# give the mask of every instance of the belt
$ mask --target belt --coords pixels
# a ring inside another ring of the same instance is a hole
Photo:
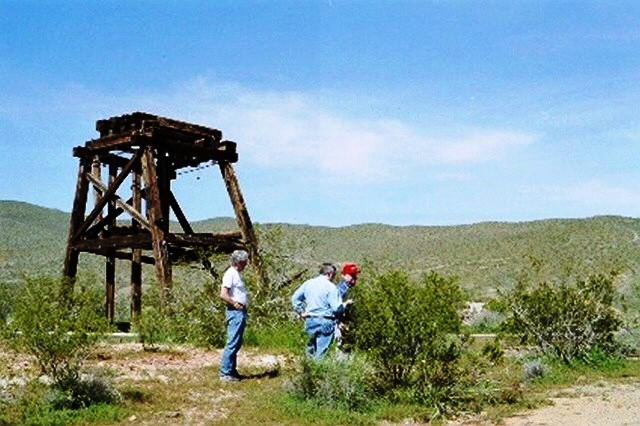
[[[242,308],[236,308],[231,305],[227,305],[227,310],[234,311],[246,311],[247,308],[244,304]]]

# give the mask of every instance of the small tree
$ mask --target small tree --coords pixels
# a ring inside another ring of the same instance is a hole
[[[617,293],[614,281],[615,273],[607,275],[598,274],[590,276],[587,280],[578,279],[574,284],[563,283],[555,284],[544,282],[532,287],[526,282],[522,281],[511,291],[502,296],[500,305],[503,311],[511,316],[504,322],[504,330],[521,336],[523,342],[536,344],[545,352],[559,357],[563,362],[568,363],[577,358],[586,360],[595,348],[611,354],[616,348],[614,337],[622,324],[622,320],[613,306],[614,299]]]
[[[390,271],[374,278],[370,281],[357,287],[355,310],[355,327],[354,331],[356,348],[367,352],[375,363],[388,385],[407,384],[418,361],[430,362],[439,354],[444,353],[439,347],[447,342],[447,334],[460,332],[461,320],[457,310],[462,306],[463,294],[456,279],[443,277],[434,272],[424,275],[419,283],[412,283],[404,272]]]

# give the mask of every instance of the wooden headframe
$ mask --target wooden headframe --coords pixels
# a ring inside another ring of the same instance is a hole
[[[256,236],[232,164],[238,160],[235,142],[222,140],[222,131],[140,112],[97,121],[96,128],[101,136],[73,149],[73,155],[79,159],[79,169],[71,219],[63,273],[68,279],[62,295],[68,295],[77,273],[79,253],[86,252],[106,257],[106,313],[109,318],[114,319],[115,275],[115,259],[131,261],[131,305],[132,317],[139,315],[141,308],[141,264],[146,263],[155,265],[156,277],[165,300],[171,290],[172,264],[175,260],[201,262],[208,270],[210,266],[207,256],[214,253],[229,253],[240,248],[248,250],[254,268],[264,284],[265,279],[261,265]],[[218,164],[234,210],[240,232],[212,233],[195,233],[171,189],[171,181],[177,178],[179,169],[199,167],[204,163]],[[170,215],[172,211],[183,231],[179,233],[170,229]],[[94,208],[87,214],[86,210],[90,186],[94,189]],[[101,173],[103,165],[108,169],[109,175],[105,183]],[[120,195],[127,186],[131,191],[125,198]],[[130,222],[123,223],[122,214],[130,217]],[[122,184],[130,177],[130,186]],[[141,210],[144,199],[145,211]]]

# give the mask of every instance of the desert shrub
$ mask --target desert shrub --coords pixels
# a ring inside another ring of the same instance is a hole
[[[254,268],[249,268],[244,276],[245,282],[251,293],[252,297],[250,311],[252,326],[260,328],[264,326],[270,327],[276,324],[282,324],[290,321],[292,312],[291,308],[290,295],[293,287],[298,285],[309,276],[308,266],[312,258],[311,253],[315,243],[305,235],[298,235],[294,238],[290,237],[282,225],[275,225],[268,227],[257,226],[256,228],[260,244],[259,248],[261,257],[262,267],[266,282],[261,282],[255,273]]]
[[[603,275],[591,275],[587,280],[578,279],[574,284],[563,282],[556,284],[545,282],[532,286],[527,282],[521,281],[509,292],[502,296],[502,308],[509,317],[504,323],[504,330],[519,335],[523,343],[531,343],[537,345],[544,353],[556,356],[564,362],[569,363],[576,359],[585,360],[595,348],[610,354],[614,354],[617,349],[615,334],[622,325],[622,320],[613,305],[617,293],[614,281],[615,274]]]
[[[34,356],[42,372],[50,378],[51,384],[47,402],[53,409],[67,408],[76,409],[99,403],[111,403],[116,401],[117,393],[106,380],[90,376],[82,377],[81,370],[86,357],[102,335],[110,329],[108,321],[104,316],[102,303],[95,287],[84,281],[75,282],[75,292],[68,294],[68,299],[59,298],[61,285],[67,286],[70,282],[48,277],[25,277],[25,282],[16,296],[10,326],[10,335],[9,344],[17,350],[26,352]]]
[[[482,346],[481,351],[482,355],[486,357],[491,363],[495,364],[499,364],[503,362],[504,358],[504,351],[501,340],[498,338],[496,338],[486,343]]]
[[[411,393],[412,399],[422,405],[431,407],[432,411],[431,415],[432,419],[438,418],[455,411],[458,405],[459,393],[458,386],[463,373],[460,361],[462,346],[456,342],[447,343],[443,341],[430,345],[429,353],[424,355],[416,370],[416,377],[411,387]]]
[[[501,324],[504,319],[504,315],[500,314],[500,313],[489,309],[485,305],[485,309],[475,318],[466,325],[465,329],[472,333],[494,333],[499,331]]]
[[[86,282],[77,282],[75,286],[76,290],[67,301],[60,300],[59,293],[61,283],[59,279],[44,277],[25,277],[24,283],[16,297],[10,328],[9,344],[18,350],[34,355],[43,373],[51,377],[54,387],[64,388],[65,384],[79,376],[80,368],[90,350],[94,345],[109,328],[108,322],[104,317],[102,305],[97,293]]]
[[[13,301],[17,292],[14,284],[7,282],[0,282],[0,331],[5,326],[10,317],[11,311],[12,311]]]
[[[4,405],[0,402],[0,425],[44,425],[115,424],[122,421],[128,411],[121,404],[93,403],[85,408],[76,409],[62,408],[72,402],[60,390],[51,388],[40,381],[31,381],[25,385],[11,402]],[[93,385],[86,387],[93,396]],[[120,400],[116,393],[116,400]],[[96,395],[102,392],[103,387]]]
[[[314,360],[304,356],[301,360],[301,371],[290,381],[290,393],[296,398],[313,402],[319,406],[335,409],[342,409],[352,411],[364,411],[370,407],[375,398],[373,385],[374,379],[374,372],[364,357],[353,355],[341,359],[336,357],[329,356],[321,360]]]
[[[355,297],[356,303],[353,307],[356,326],[353,331],[356,349],[367,352],[384,381],[390,387],[407,384],[417,362],[422,361],[429,363],[436,360],[442,352],[440,346],[445,344],[447,334],[459,332],[462,324],[457,310],[462,306],[463,294],[455,278],[445,278],[434,272],[424,275],[420,282],[412,282],[404,272],[390,271],[359,284]]]
[[[543,359],[536,358],[531,360],[527,361],[523,364],[523,381],[530,381],[537,378],[543,377],[547,374],[548,368],[545,364]]]
[[[85,408],[95,404],[116,404],[122,402],[122,396],[113,386],[106,376],[92,374],[81,377],[71,377],[64,384],[53,389],[46,398],[46,402],[53,408],[57,410],[66,409],[76,409]]]
[[[171,340],[171,333],[169,327],[169,322],[161,307],[147,303],[142,309],[140,315],[133,321],[133,331],[138,334],[138,339],[145,351],[154,351],[158,349],[158,345]]]
[[[165,303],[161,299],[160,292],[157,285],[146,293],[145,304],[140,315],[134,322],[134,330],[138,333],[139,339],[146,350],[156,350],[159,343],[188,343],[200,346],[221,347],[224,343],[224,308],[219,300],[217,287],[210,283],[199,289],[186,288],[175,282],[170,300]]]

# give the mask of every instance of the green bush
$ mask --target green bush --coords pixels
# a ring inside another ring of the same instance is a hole
[[[610,354],[615,353],[618,347],[614,336],[623,323],[613,304],[617,293],[614,281],[615,274],[590,276],[587,280],[578,279],[573,285],[563,282],[556,284],[544,282],[532,287],[528,282],[522,281],[502,297],[502,310],[510,316],[503,324],[503,330],[520,336],[523,343],[532,343],[538,346],[543,352],[557,357],[567,364],[576,359],[585,360],[595,348]]]
[[[296,398],[313,402],[319,406],[335,409],[342,409],[352,411],[366,411],[375,399],[373,384],[374,380],[374,370],[370,367],[365,358],[361,356],[353,355],[340,359],[332,355],[318,361],[304,356],[301,360],[301,371],[291,381],[291,394]]]
[[[97,404],[116,404],[121,403],[123,399],[119,392],[115,389],[107,378],[100,375],[88,375],[82,377],[72,378],[63,385],[53,389],[46,399],[49,406],[57,410],[66,409],[76,409],[85,408]]]
[[[109,330],[109,325],[102,312],[103,308],[97,294],[91,286],[83,282],[75,283],[76,290],[68,301],[62,301],[58,295],[62,282],[58,279],[46,277],[25,277],[25,282],[16,296],[11,322],[8,327],[9,344],[18,350],[27,352],[35,357],[43,373],[52,378],[53,386],[63,390],[66,385],[79,377],[80,369],[90,350],[103,334]]]
[[[446,336],[451,333],[458,333],[462,325],[458,311],[462,306],[464,297],[456,279],[443,277],[434,272],[424,275],[420,282],[412,282],[404,272],[391,271],[359,284],[356,288],[354,311],[355,325],[353,331],[356,349],[367,352],[382,377],[382,381],[390,387],[408,384],[416,363],[423,360],[427,363],[439,359],[442,345],[446,344]]]
[[[190,289],[183,287],[178,283],[174,283],[171,299],[164,305],[161,299],[157,286],[153,286],[151,291],[147,292],[145,304],[140,316],[134,323],[134,329],[139,335],[139,339],[146,350],[156,350],[159,343],[190,343],[198,346],[221,347],[225,342],[224,309],[218,297],[218,291],[214,285],[206,285],[201,289]]]
[[[459,392],[457,388],[463,372],[460,362],[462,346],[457,342],[440,342],[440,344],[431,344],[430,353],[423,357],[416,370],[416,378],[411,388],[412,399],[422,405],[432,408],[431,419],[442,417],[448,413],[453,412],[458,405]]]
[[[8,282],[0,282],[0,331],[5,326],[10,317],[15,296],[17,291],[16,290],[15,285]]]
[[[51,379],[51,387],[42,400],[26,399],[26,405],[17,404],[19,415],[29,419],[30,410],[40,411],[49,407],[54,410],[84,408],[94,404],[119,402],[119,395],[105,379],[95,376],[81,376],[81,370],[84,362],[90,351],[104,333],[110,330],[108,321],[104,316],[102,304],[96,287],[80,281],[75,284],[75,290],[66,300],[60,299],[60,289],[62,285],[69,286],[69,281],[45,277],[25,277],[24,284],[16,296],[12,314],[12,320],[7,328],[8,345],[18,350],[26,352],[34,356],[43,373]]]

